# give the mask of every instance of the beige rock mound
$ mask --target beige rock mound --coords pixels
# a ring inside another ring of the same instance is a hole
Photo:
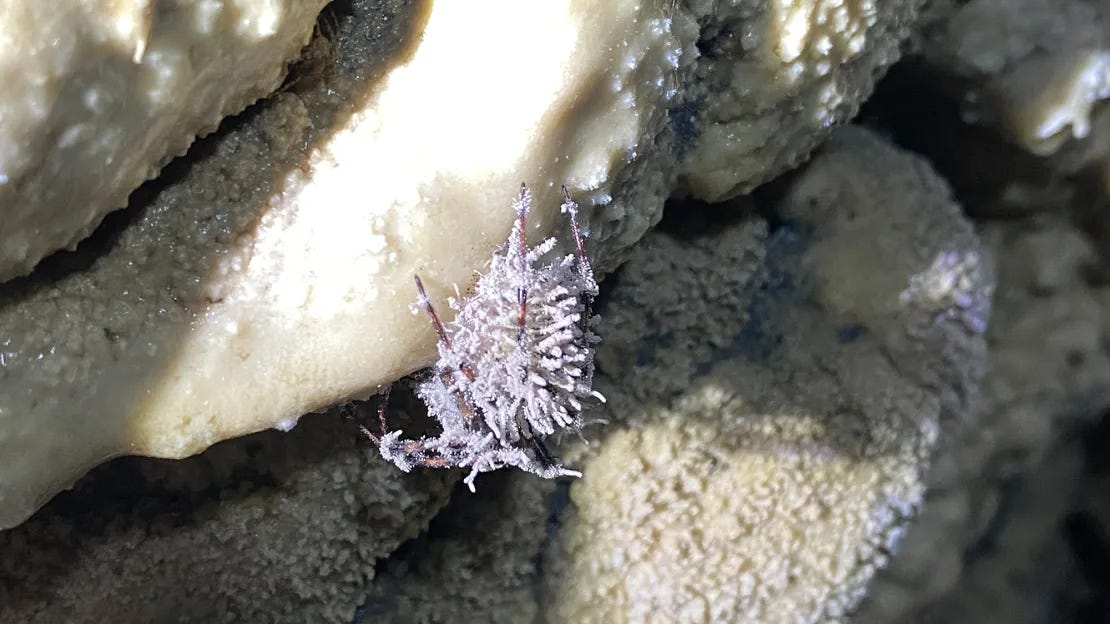
[[[985,241],[998,261],[998,288],[988,338],[990,345],[990,371],[983,382],[984,409],[948,433],[951,440],[939,455],[922,515],[909,531],[893,564],[876,581],[856,620],[861,624],[907,621],[929,616],[939,621],[1011,622],[1028,614],[1034,608],[1052,610],[1043,603],[1055,590],[1051,583],[1075,583],[1075,578],[1061,578],[1075,562],[1062,560],[1068,550],[1061,542],[1065,514],[1077,499],[1082,455],[1075,432],[1110,406],[1110,288],[1089,283],[1090,269],[1098,263],[1090,239],[1059,215],[1046,218],[988,222],[982,226]]]
[[[457,285],[464,291],[508,230],[513,215],[506,204],[522,180],[536,192],[534,228],[538,237],[558,223],[558,185],[565,184],[583,205],[589,247],[602,267],[611,266],[658,218],[686,157],[708,158],[697,171],[729,170],[732,181],[711,194],[726,195],[782,169],[782,164],[737,171],[733,152],[710,158],[719,135],[700,126],[724,115],[717,99],[738,103],[730,80],[713,76],[751,51],[729,44],[712,53],[699,51],[705,25],[718,19],[742,26],[748,5],[605,2],[523,3],[501,0],[467,4],[363,1],[345,5],[312,48],[316,63],[283,92],[195,151],[189,167],[170,176],[99,241],[0,292],[3,367],[0,376],[0,527],[18,523],[54,493],[104,458],[126,453],[182,458],[220,440],[272,427],[290,429],[302,414],[376,391],[380,386],[429,363],[433,336],[424,318],[410,314],[413,274],[420,273],[437,303]],[[864,3],[843,15],[831,6],[781,17],[790,28],[771,29],[761,17],[750,24],[767,29],[756,49],[796,45],[810,19],[814,41],[843,28],[845,50],[859,48],[869,73],[887,61],[914,3],[896,2],[881,10]],[[820,119],[783,135],[801,138],[768,143],[748,155],[766,163],[796,163],[831,123],[866,94],[868,84],[847,68],[834,107],[812,112]],[[856,55],[822,55],[827,81]],[[766,124],[782,122],[770,111]]]
[[[130,193],[143,181],[153,177],[167,160],[184,152],[197,135],[212,131],[222,119],[277,88],[289,63],[308,41],[324,0],[235,0],[228,2],[156,2],[148,0],[55,3],[21,0],[6,3],[0,11],[0,32],[5,33],[0,58],[0,179],[0,282],[28,272],[47,254],[75,244],[97,226],[106,213],[124,206]]]
[[[554,574],[548,579],[549,620],[565,622],[676,621],[818,622],[843,620],[862,597],[873,573],[884,564],[922,499],[926,466],[942,420],[960,416],[980,374],[992,277],[979,244],[942,183],[921,160],[901,153],[862,130],[844,129],[788,189],[779,207],[786,224],[769,235],[761,276],[760,227],[754,224],[692,243],[659,237],[646,244],[639,263],[631,260],[607,307],[608,349],[624,349],[601,360],[612,422],[580,461],[584,477],[570,486],[573,508],[545,560]],[[861,262],[862,241],[870,243],[871,262]],[[658,353],[668,364],[652,367]]]

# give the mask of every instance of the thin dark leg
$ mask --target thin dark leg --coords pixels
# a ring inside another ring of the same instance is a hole
[[[544,468],[550,468],[556,465],[555,459],[542,441],[535,437],[530,437],[528,440],[536,454],[537,458]]]
[[[441,344],[448,350],[452,350],[452,344],[447,334],[445,327],[439,318],[427,295],[419,276],[414,275],[414,279],[419,295],[419,302],[431,320]],[[475,375],[472,369],[468,365],[462,364],[459,369],[466,377],[470,381],[474,381]]]
[[[376,410],[380,429],[378,435],[373,434],[365,425],[359,424],[360,430],[366,437],[370,439],[376,444],[380,444],[381,438],[388,431],[385,417],[392,385],[393,384],[389,384],[382,393]]]
[[[526,329],[527,299],[527,291],[523,277],[527,271],[526,217],[528,207],[526,201],[527,188],[522,182],[517,205],[519,260],[520,264],[521,284],[517,291],[518,311],[518,341],[523,339]]]
[[[427,295],[421,280],[418,275],[414,275],[414,279],[419,295],[419,302],[431,320],[439,339],[448,349],[452,348],[451,342],[446,332],[445,328],[435,311]]]
[[[583,239],[577,217],[578,205],[571,198],[568,190],[565,185],[561,187],[564,201],[562,207],[562,211],[568,213],[579,259],[580,264],[584,266],[587,262],[584,250]]]
[[[562,211],[568,214],[572,231],[575,241],[580,270],[588,275],[591,271],[584,250],[583,238],[577,217],[578,207],[577,203],[572,200],[566,186],[562,185],[562,190],[564,202],[562,206]],[[587,332],[592,314],[593,297],[587,295],[583,297],[583,311],[579,323],[579,327],[583,332]]]
[[[384,434],[387,429],[386,426],[386,420],[385,416],[389,400],[392,387],[392,384],[389,384],[382,393],[377,410],[377,414],[381,430]]]

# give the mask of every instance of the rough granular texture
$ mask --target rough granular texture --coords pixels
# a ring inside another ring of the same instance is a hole
[[[443,473],[402,476],[381,460],[351,422],[338,421],[333,414],[308,417],[290,433],[269,432],[219,444],[198,457],[177,461],[125,458],[100,467],[75,491],[62,495],[21,526],[0,534],[0,622],[94,624],[110,619],[123,624],[154,622],[351,622],[374,576],[375,562],[418,533],[447,499],[453,476]]]
[[[758,220],[688,240],[653,235],[626,266],[602,313],[599,388],[609,396],[608,425],[597,444],[581,450],[582,480],[571,484],[572,507],[545,558],[544,612],[550,622],[728,621],[815,622],[843,620],[864,595],[868,581],[883,566],[921,501],[928,459],[941,422],[967,406],[954,398],[971,395],[984,354],[982,335],[993,280],[980,245],[939,179],[920,161],[857,129],[840,130],[787,190],[776,211],[786,224],[765,234]],[[884,249],[883,262],[854,262],[863,237]],[[937,267],[937,258],[949,252],[964,260]],[[882,169],[865,175],[864,161]]]
[[[700,54],[686,108],[673,112],[672,121],[679,127],[690,126],[694,137],[682,162],[680,180],[693,195],[710,202],[732,197],[800,164],[837,124],[851,119],[870,94],[878,77],[900,57],[899,47],[916,20],[922,0],[813,0],[802,2],[687,0],[681,4],[698,19],[702,30],[698,45]]]
[[[925,159],[894,147],[871,132],[855,126],[838,130],[820,152],[820,156],[792,186],[782,206],[781,218],[813,225],[814,243],[804,262],[812,274],[814,295],[840,322],[867,326],[889,353],[897,368],[940,395],[945,415],[960,419],[978,408],[976,393],[985,370],[986,344],[981,338],[987,327],[994,288],[994,272],[990,254],[979,241],[948,186]]]
[[[983,236],[998,261],[999,281],[989,333],[990,371],[982,383],[984,409],[953,432],[952,440],[938,455],[923,513],[910,530],[891,568],[877,580],[856,621],[863,624],[931,618],[938,621],[1012,622],[1035,610],[1049,622],[1066,601],[1059,598],[1062,585],[1077,583],[1062,531],[1066,517],[1079,497],[1082,451],[1075,439],[1077,428],[1089,426],[1110,404],[1110,288],[1089,283],[1088,276],[1098,260],[1088,238],[1058,214],[1031,219],[984,223]]]
[[[991,125],[1012,142],[1037,155],[1051,155],[1071,139],[1090,136],[1093,127],[1091,115],[1100,102],[1110,97],[1110,6],[1103,0],[973,0],[961,2],[946,1],[934,2],[913,47],[930,70],[929,81],[945,87],[964,107],[965,119]]]
[[[487,622],[491,624],[535,623],[539,614],[536,592],[537,576],[540,572],[540,552],[551,528],[549,517],[551,503],[559,498],[554,483],[523,474],[501,473],[484,478],[478,494],[472,494],[463,487],[457,488],[451,503],[432,523],[427,532],[399,549],[380,567],[359,622],[427,623],[450,622]]]

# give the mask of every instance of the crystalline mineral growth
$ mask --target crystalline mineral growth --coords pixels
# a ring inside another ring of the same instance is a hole
[[[583,402],[591,397],[604,400],[592,387],[594,343],[590,305],[599,290],[583,250],[576,205],[564,191],[563,212],[568,215],[577,251],[536,266],[557,244],[551,237],[534,247],[527,246],[525,225],[532,194],[523,185],[513,207],[518,216],[508,239],[492,258],[484,274],[479,277],[472,297],[449,300],[457,315],[454,321],[444,325],[435,313],[418,278],[419,303],[429,315],[439,335],[439,360],[428,377],[416,389],[443,430],[439,436],[403,441],[400,431],[385,433],[378,439],[381,454],[406,472],[415,466],[472,468],[465,482],[474,490],[473,482],[478,473],[511,466],[548,478],[581,474],[565,467],[548,453],[542,439],[559,431],[581,431]]]

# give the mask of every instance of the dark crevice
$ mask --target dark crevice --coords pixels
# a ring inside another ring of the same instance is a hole
[[[687,241],[699,239],[710,233],[720,231],[750,219],[753,212],[753,206],[747,198],[742,197],[717,204],[711,204],[695,199],[671,199],[666,202],[662,219],[657,227],[659,231],[681,241]]]
[[[1099,624],[1110,622],[1110,489],[1110,410],[1081,435],[1086,470],[1080,503],[1063,520],[1060,529],[1076,569],[1075,578],[1078,591],[1069,592],[1070,603],[1065,620],[1082,624]]]

